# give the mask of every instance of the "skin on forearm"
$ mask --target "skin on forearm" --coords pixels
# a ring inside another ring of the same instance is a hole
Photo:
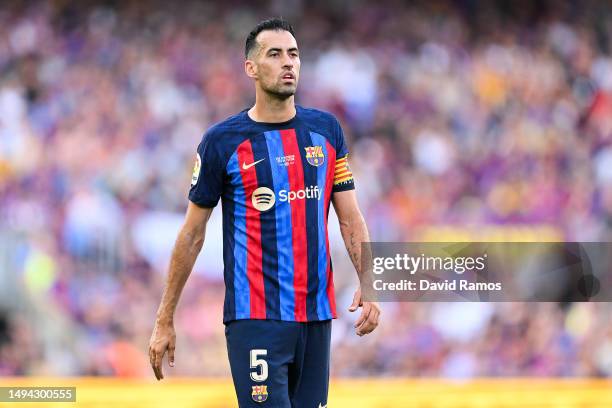
[[[361,301],[375,301],[377,296],[371,291],[373,281],[371,253],[369,233],[363,216],[359,208],[355,191],[351,190],[334,193],[332,199],[336,213],[338,217],[340,229],[346,248],[357,273],[361,290],[358,297]]]
[[[167,281],[163,292],[162,299],[157,314],[157,322],[163,324],[172,324],[174,313],[182,291],[194,265],[197,257],[203,245],[205,228],[204,226],[196,228],[190,228],[184,225],[181,230],[178,236],[172,253]]]
[[[365,221],[360,212],[354,212],[349,216],[339,220],[340,230],[347,250],[361,282],[363,280],[362,255],[362,242],[369,242],[369,235]]]
[[[338,217],[341,233],[351,260],[357,272],[361,287],[356,291],[351,305],[348,309],[351,313],[362,307],[361,315],[354,325],[357,335],[362,336],[372,332],[377,326],[381,311],[376,300],[376,296],[372,293],[371,252],[369,235],[365,221],[359,208],[354,190],[335,193],[332,199]]]

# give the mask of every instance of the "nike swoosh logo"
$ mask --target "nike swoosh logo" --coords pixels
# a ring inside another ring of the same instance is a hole
[[[266,159],[265,158],[254,162],[247,165],[245,162],[243,162],[242,167],[243,170],[247,170],[262,161]]]
[[[327,404],[323,405],[322,406],[320,402],[319,404],[319,407],[317,408],[327,408]]]

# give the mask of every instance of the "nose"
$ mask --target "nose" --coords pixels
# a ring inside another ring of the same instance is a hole
[[[285,53],[283,55],[282,65],[284,69],[291,69],[293,66],[293,62],[289,55]]]

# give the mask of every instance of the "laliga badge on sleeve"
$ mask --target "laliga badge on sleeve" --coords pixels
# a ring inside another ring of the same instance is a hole
[[[196,159],[194,165],[191,182],[191,186],[194,186],[198,182],[201,166],[201,160],[200,156],[197,152],[196,155]]]

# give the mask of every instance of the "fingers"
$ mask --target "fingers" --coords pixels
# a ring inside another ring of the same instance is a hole
[[[153,370],[155,376],[158,381],[160,379],[159,376],[157,369],[155,365],[155,361],[156,357],[155,358],[155,353],[151,347],[149,349],[149,356],[150,364]]]
[[[174,329],[171,325],[165,325],[159,326],[156,324],[151,337],[149,345],[149,359],[156,378],[160,380],[164,378],[163,372],[162,370],[164,354],[168,351],[168,360],[170,367],[174,367],[176,337]]]
[[[360,288],[358,288],[354,295],[352,304],[350,306],[348,310],[351,312],[352,312],[356,311],[358,307],[362,305],[361,298],[361,292]]]
[[[161,352],[156,353],[154,363],[154,371],[155,369],[157,375],[157,379],[160,380],[164,378],[162,368],[162,362],[163,356],[165,353],[165,351]]]
[[[162,358],[165,353],[165,349],[157,348],[157,346],[151,346],[149,352],[150,362],[154,372],[156,379],[159,380],[163,379],[162,364]]]
[[[362,313],[362,317],[364,316],[366,309],[368,309],[368,313],[363,320],[359,325],[356,324],[357,329],[356,332],[357,335],[362,336],[371,332],[378,326],[379,317],[381,312],[377,304],[373,303],[366,303],[364,306],[364,313]]]
[[[356,328],[358,328],[365,322],[369,315],[371,311],[371,305],[367,302],[363,307],[362,312],[360,316],[353,326]]]
[[[170,367],[174,367],[175,347],[175,342],[171,340],[168,346],[168,358]]]
[[[149,356],[151,365],[157,380],[160,380],[164,378],[162,369],[162,365],[163,357],[167,350],[169,350],[169,360],[170,358],[170,344],[166,342],[160,341],[154,341],[151,345],[149,349]],[[172,344],[172,352],[171,350],[172,360],[174,357],[174,344]]]

